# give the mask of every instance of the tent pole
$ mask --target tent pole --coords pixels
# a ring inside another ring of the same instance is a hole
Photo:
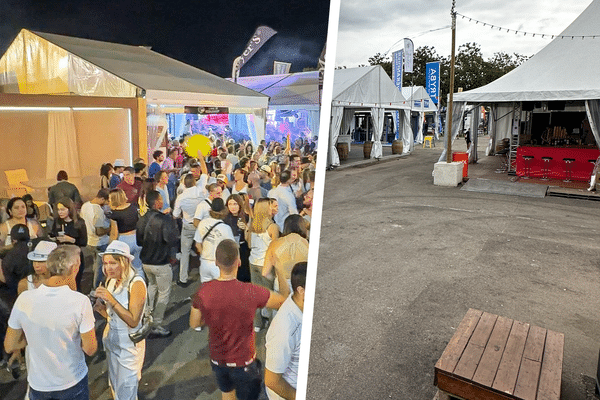
[[[452,160],[452,151],[451,147],[452,143],[452,123],[453,101],[454,83],[455,61],[455,45],[456,27],[456,23],[455,0],[453,0],[452,5],[451,13],[452,21],[452,36],[451,59],[450,80],[449,101],[447,111],[448,109],[447,124],[447,145],[446,162],[451,164]]]

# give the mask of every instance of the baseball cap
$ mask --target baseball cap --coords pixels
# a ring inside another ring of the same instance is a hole
[[[11,240],[18,241],[26,241],[30,240],[30,238],[29,231],[27,226],[23,224],[17,224],[12,227],[12,228],[10,232],[10,236]]]
[[[217,180],[221,180],[222,181],[226,184],[228,183],[228,179],[226,175],[224,174],[219,174],[216,178]]]
[[[130,248],[128,244],[124,242],[117,240],[113,240],[106,248],[105,252],[101,253],[100,252],[100,256],[109,255],[118,255],[127,257],[131,261],[133,261],[134,257],[130,252]]]
[[[266,165],[264,165],[260,167],[260,171],[261,170],[269,174],[271,173],[271,169],[270,166]]]
[[[58,247],[56,243],[47,241],[40,241],[36,246],[33,251],[28,253],[27,258],[32,261],[47,261],[48,256],[52,251]]]

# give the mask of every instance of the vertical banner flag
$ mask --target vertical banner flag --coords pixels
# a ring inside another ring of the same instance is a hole
[[[404,48],[405,56],[404,71],[410,73],[414,72],[413,71],[413,63],[414,45],[411,39],[405,38],[404,41]]]
[[[274,61],[274,65],[273,74],[277,75],[280,74],[288,74],[290,71],[291,67],[291,63],[276,61]]]
[[[426,64],[426,89],[432,100],[437,105],[439,101],[440,75],[440,62],[430,62]]]
[[[244,64],[261,48],[264,43],[277,33],[275,30],[266,26],[259,26],[256,30],[254,34],[247,44],[245,49],[241,56],[241,60],[239,65],[238,70],[241,69]]]
[[[403,61],[403,50],[398,50],[392,54],[393,78],[394,84],[401,92],[402,88],[402,83]],[[395,122],[397,122],[397,126],[395,127],[396,133],[396,139],[398,139],[399,133],[400,118],[400,114],[398,110],[395,110],[396,116]]]

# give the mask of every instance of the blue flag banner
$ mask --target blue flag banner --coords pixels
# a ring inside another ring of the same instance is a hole
[[[403,50],[398,50],[392,54],[393,70],[393,79],[395,86],[401,90],[402,86],[403,59]]]
[[[426,64],[426,89],[432,100],[433,100],[434,104],[438,104],[439,100],[440,73],[440,62],[431,62]]]

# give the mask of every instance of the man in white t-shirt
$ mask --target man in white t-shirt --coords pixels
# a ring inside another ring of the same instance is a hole
[[[86,225],[88,239],[86,248],[91,254],[93,258],[93,270],[94,274],[93,287],[97,287],[100,282],[104,280],[104,275],[102,271],[102,262],[99,254],[105,251],[109,241],[110,225],[110,221],[106,216],[104,212],[103,207],[108,204],[109,194],[109,189],[100,189],[95,198],[83,204],[80,213]]]
[[[27,359],[29,391],[29,400],[50,399],[89,400],[88,370],[85,360],[85,354],[92,356],[96,351],[97,345],[92,307],[88,297],[69,288],[69,283],[74,280],[80,266],[79,248],[73,245],[63,245],[51,252],[47,261],[47,268],[51,275],[47,282],[35,290],[26,290],[17,299],[8,322],[8,328],[4,345],[7,352],[11,353],[27,345]]]
[[[222,198],[222,190],[220,186],[216,183],[212,183],[206,186],[208,197],[199,202],[195,211],[193,218],[193,224],[196,228],[202,220],[210,217],[211,205],[214,199],[218,198]]]
[[[300,352],[303,308],[305,293],[305,287],[307,263],[303,262],[295,265],[292,270],[291,277],[293,293],[280,307],[270,326],[266,336],[265,386],[269,400],[290,399],[295,399]]]
[[[215,198],[211,204],[210,216],[202,220],[198,225],[194,238],[196,244],[196,248],[200,256],[201,263],[200,268],[200,278],[202,283],[218,278],[220,274],[219,268],[215,262],[215,255],[216,249],[220,242],[226,239],[235,240],[230,226],[223,222],[223,218],[227,215],[227,210],[221,198]]]
[[[290,185],[291,174],[289,170],[285,170],[280,175],[280,185],[270,190],[268,194],[269,197],[277,199],[278,203],[278,213],[273,217],[279,228],[280,232],[283,232],[284,222],[287,217],[292,214],[298,214],[295,197]]]

